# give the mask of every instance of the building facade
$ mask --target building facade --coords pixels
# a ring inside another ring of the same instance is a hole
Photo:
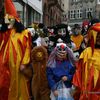
[[[62,4],[62,0],[43,0],[43,23],[47,26],[52,26],[58,24],[60,24],[62,21],[62,15],[63,11]]]
[[[72,26],[75,24],[80,24],[81,25],[84,19],[85,21],[86,19],[89,20],[94,17],[96,16],[96,12],[97,0],[70,0],[69,3],[69,8],[68,23],[71,27]]]
[[[99,20],[100,18],[100,0],[97,0],[96,3],[96,9],[95,12],[96,10],[96,15]]]
[[[41,23],[42,21],[43,12],[42,9],[42,0],[13,0],[14,3],[20,18],[23,24],[27,27],[31,25],[33,23]]]
[[[62,23],[67,24],[68,24],[68,17],[69,5],[69,0],[62,0],[62,6],[64,11],[63,14],[62,19]]]

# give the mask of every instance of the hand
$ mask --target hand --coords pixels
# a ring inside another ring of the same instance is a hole
[[[23,71],[25,69],[25,65],[20,65],[20,71]]]
[[[62,81],[67,81],[68,80],[67,76],[63,76],[62,79]]]
[[[58,91],[56,90],[53,92],[54,96],[58,96]]]

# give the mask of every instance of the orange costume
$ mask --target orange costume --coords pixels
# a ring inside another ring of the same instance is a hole
[[[78,64],[76,72],[73,79],[73,84],[77,87],[78,91],[78,94],[75,96],[79,97],[75,100],[100,100],[100,59],[99,61],[100,57],[100,47],[98,47],[96,48],[97,41],[98,41],[100,42],[100,38],[99,40],[97,40],[97,38],[100,34],[99,31],[100,33],[100,23],[98,23],[96,24],[89,29],[88,34],[90,43],[90,47],[88,47],[81,53]]]
[[[81,44],[83,41],[83,36],[80,34],[76,36],[74,35],[71,36],[71,40],[75,43],[76,47],[75,49],[74,47],[74,51],[76,51],[80,49]]]
[[[15,29],[12,29],[8,30],[4,33],[0,33],[0,100],[28,100],[29,97],[27,89],[27,82],[24,76],[20,71],[19,68],[20,70],[20,65],[24,65],[29,63],[30,61],[30,35],[27,30],[22,31],[22,33],[17,33],[16,34]]]

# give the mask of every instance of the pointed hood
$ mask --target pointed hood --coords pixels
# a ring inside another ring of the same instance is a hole
[[[95,25],[91,26],[89,30],[88,31],[88,35],[90,46],[91,46],[93,51],[94,51],[94,50],[96,39],[97,34],[100,33],[100,23],[96,23]]]
[[[15,7],[12,1],[13,0],[4,0],[5,9],[5,13],[9,15],[14,17],[18,22],[19,20],[19,18]]]

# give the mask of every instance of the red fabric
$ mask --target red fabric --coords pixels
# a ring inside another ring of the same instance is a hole
[[[96,31],[100,31],[100,23],[97,23],[91,27],[91,31],[92,29]]]
[[[13,0],[5,0],[5,9],[7,14],[12,15],[15,19],[19,20],[17,12],[15,7],[12,1]]]
[[[76,67],[76,73],[74,75],[73,79],[73,83],[77,88],[77,90],[74,96],[74,99],[77,100],[99,100],[100,98],[100,72],[99,74],[99,78],[97,82],[96,87],[94,87],[94,69],[91,65],[91,69],[89,70],[88,81],[88,82],[85,90],[84,81],[85,73],[82,72],[85,72],[85,64],[83,64],[83,60],[80,59]],[[87,90],[88,92],[89,93],[86,92]],[[94,93],[97,92],[99,93]],[[90,93],[91,92],[93,93]]]
[[[0,36],[2,36],[2,40],[0,40],[0,45],[1,43],[4,39],[4,43],[2,47],[1,46],[0,55],[0,100],[7,100],[8,98],[9,89],[10,83],[10,79],[11,75],[8,62],[9,58],[9,50],[7,50],[6,55],[6,57],[4,61],[3,60],[4,51],[7,43],[9,39],[9,33],[10,31],[5,32],[7,33],[0,33]],[[10,46],[6,47],[9,48],[9,47]]]

